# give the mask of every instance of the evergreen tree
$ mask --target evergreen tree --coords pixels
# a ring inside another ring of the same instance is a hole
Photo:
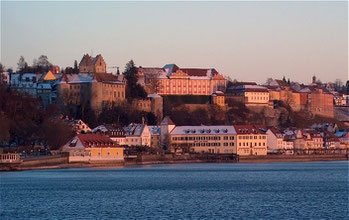
[[[75,60],[74,63],[74,73],[77,74],[79,73],[79,68],[78,67],[77,60]]]
[[[286,79],[284,75],[282,80],[284,81],[282,82],[286,82]]]
[[[147,96],[147,94],[143,87],[139,84],[138,85],[137,69],[133,60],[130,60],[126,65],[125,70],[123,73],[127,81],[126,92],[126,96],[130,102],[134,99],[137,98],[146,98]]]
[[[4,72],[5,71],[5,67],[1,62],[0,64],[0,73]]]

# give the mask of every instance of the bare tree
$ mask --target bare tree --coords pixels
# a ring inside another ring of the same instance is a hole
[[[17,70],[22,73],[26,71],[28,67],[28,65],[23,56],[21,56],[17,64],[18,65]]]

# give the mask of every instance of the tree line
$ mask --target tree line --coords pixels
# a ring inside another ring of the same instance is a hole
[[[58,109],[53,104],[45,108],[40,100],[29,95],[9,88],[7,85],[0,83],[0,147],[16,147],[25,146],[34,147],[37,145],[45,146],[49,149],[57,149],[68,141],[74,135],[72,127],[60,121],[55,119],[55,117],[58,113]]]

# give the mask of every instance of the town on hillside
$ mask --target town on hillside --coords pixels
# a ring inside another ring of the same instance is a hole
[[[163,67],[151,67],[137,66],[132,60],[126,64],[125,71],[121,73],[118,68],[111,73],[102,55],[92,56],[84,54],[79,64],[76,60],[74,66],[63,69],[50,63],[46,55],[41,55],[31,67],[22,56],[19,61],[17,70],[7,69],[0,65],[0,164],[19,164],[38,159],[60,158],[67,163],[101,163],[110,162],[123,163],[127,161],[148,160],[164,160],[164,158],[199,159],[211,158],[237,161],[243,157],[256,158],[271,155],[283,155],[289,157],[303,155],[321,156],[326,155],[348,155],[349,143],[349,80],[345,84],[339,80],[325,83],[313,76],[310,85],[288,79],[267,79],[263,84],[233,80],[214,68],[194,68],[165,63]]]

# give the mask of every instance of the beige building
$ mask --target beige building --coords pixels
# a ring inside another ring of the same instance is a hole
[[[170,139],[170,148],[172,152],[193,152],[204,153],[225,154],[229,154],[236,153],[236,134],[234,126],[177,126],[169,133]]]
[[[242,156],[253,155],[267,155],[267,134],[260,129],[255,126],[249,125],[234,125],[237,135],[237,154]]]
[[[225,108],[225,96],[223,92],[221,91],[217,91],[213,93],[212,92],[211,99],[212,104],[218,105],[219,106],[223,108],[224,106]]]
[[[268,106],[269,100],[269,92],[267,88],[262,86],[250,84],[245,84],[239,83],[228,88],[227,92],[232,95],[237,96],[243,96],[245,101],[245,105],[248,106]]]

